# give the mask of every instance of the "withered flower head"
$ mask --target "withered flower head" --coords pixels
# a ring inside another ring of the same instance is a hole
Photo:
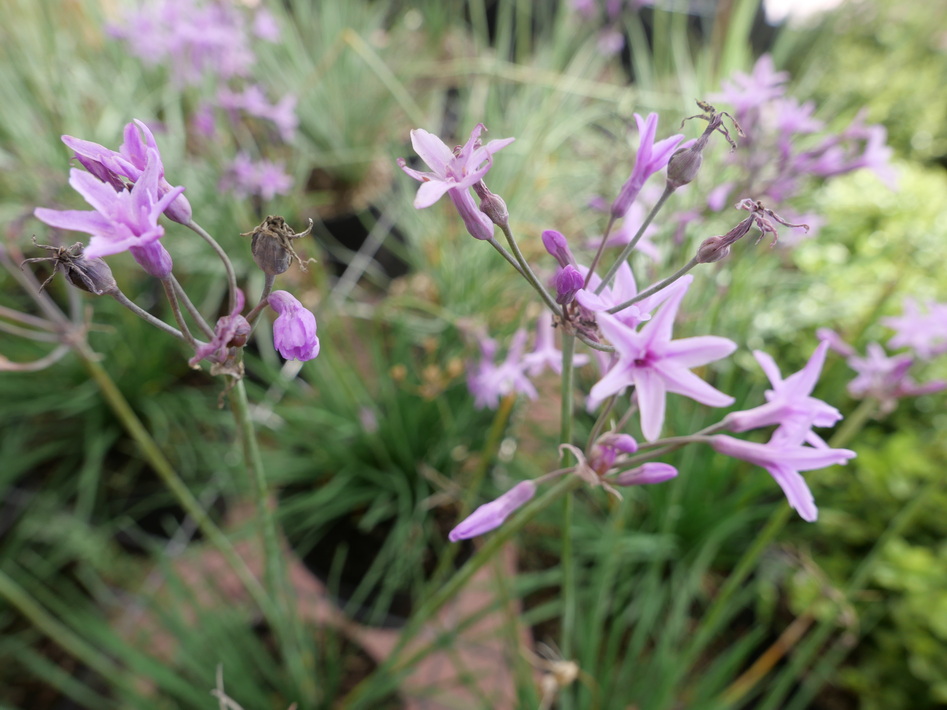
[[[62,272],[69,283],[80,289],[96,295],[114,294],[118,291],[117,284],[107,263],[102,258],[86,258],[83,254],[83,245],[80,241],[70,247],[54,246],[37,244],[34,237],[33,244],[52,253],[51,256],[27,258],[21,264],[21,268],[25,263],[53,261],[53,272],[41,285],[40,290],[44,289],[52,279],[57,271]]]
[[[308,227],[303,233],[296,233],[290,228],[282,217],[276,216],[269,216],[251,232],[244,233],[240,236],[251,236],[251,251],[256,264],[267,274],[273,276],[284,273],[295,260],[304,271],[309,260],[303,261],[294,250],[292,241],[309,235],[313,227],[313,222],[310,218]]]

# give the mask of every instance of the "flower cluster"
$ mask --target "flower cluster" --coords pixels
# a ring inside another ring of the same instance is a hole
[[[254,233],[251,249],[267,276],[264,291],[257,306],[244,316],[245,294],[235,286],[233,265],[214,239],[194,221],[191,206],[183,196],[184,186],[172,187],[165,178],[162,159],[152,132],[143,122],[136,120],[125,127],[125,141],[118,152],[79,138],[63,136],[63,142],[74,151],[74,158],[87,170],[71,169],[69,183],[93,209],[88,211],[35,208],[35,217],[53,227],[90,234],[88,246],[78,243],[69,249],[57,249],[54,257],[38,257],[27,261],[53,260],[71,284],[96,295],[110,295],[150,323],[187,343],[195,352],[189,363],[196,368],[202,360],[209,361],[214,374],[242,375],[241,352],[251,333],[253,321],[267,304],[278,314],[273,329],[275,347],[285,359],[311,360],[320,352],[314,316],[286,291],[270,292],[277,275],[285,271],[294,259],[302,264],[290,242],[309,233],[294,234],[279,217],[270,217]],[[159,220],[162,214],[190,228],[213,247],[229,273],[230,308],[228,314],[218,319],[213,329],[201,316],[173,274],[173,259],[161,241],[166,232]],[[162,281],[178,327],[173,327],[132,303],[118,287],[107,264],[101,258],[128,251],[148,274]],[[205,342],[191,334],[194,326],[209,339]],[[185,312],[192,317],[189,325]]]
[[[882,125],[865,125],[863,115],[859,114],[847,128],[838,134],[825,134],[825,123],[815,117],[815,105],[811,102],[801,103],[787,93],[789,73],[775,70],[772,57],[763,54],[749,74],[738,72],[722,84],[722,91],[712,99],[734,107],[734,115],[746,134],[740,150],[728,155],[728,162],[736,168],[736,178],[720,182],[708,195],[708,204],[715,212],[732,199],[739,199],[749,193],[768,203],[784,203],[800,194],[804,186],[814,178],[825,179],[866,168],[871,170],[890,187],[894,188],[896,175],[889,163],[892,151],[886,144],[886,131]],[[818,222],[812,215],[794,221]]]
[[[918,362],[930,361],[947,352],[947,304],[929,302],[925,313],[914,299],[905,299],[902,315],[882,318],[880,322],[896,332],[887,343],[889,348],[909,348],[906,352],[889,355],[881,344],[874,342],[867,344],[866,355],[862,356],[837,333],[829,329],[820,329],[819,336],[831,348],[847,358],[847,364],[858,374],[848,385],[849,395],[859,399],[874,399],[878,404],[879,414],[886,415],[893,411],[899,399],[933,393],[947,389],[947,380],[933,380],[918,384],[908,372]]]
[[[113,36],[125,41],[131,54],[140,58],[146,65],[166,67],[173,84],[180,89],[205,86],[211,81],[219,86],[214,95],[203,95],[192,119],[194,129],[207,140],[219,133],[218,116],[225,117],[232,126],[249,119],[262,126],[273,142],[290,142],[294,138],[299,122],[296,112],[297,97],[290,93],[272,99],[263,83],[254,76],[257,62],[253,47],[256,42],[279,42],[280,28],[273,14],[263,6],[251,9],[220,0],[199,0],[183,3],[176,0],[139,0],[109,30]],[[265,200],[290,191],[293,182],[282,163],[252,157],[241,151],[220,181],[220,189],[231,191],[240,198],[256,194]]]
[[[765,391],[766,404],[726,415],[718,425],[692,435],[662,438],[669,395],[682,395],[709,407],[729,407],[735,400],[693,371],[733,354],[738,345],[725,337],[707,335],[673,338],[676,317],[694,277],[686,272],[700,264],[718,261],[729,252],[731,245],[755,229],[776,243],[778,226],[805,227],[782,218],[757,199],[744,198],[735,207],[751,213],[728,233],[706,239],[689,262],[672,275],[640,291],[627,258],[662,205],[679,188],[691,182],[698,173],[711,137],[718,133],[734,148],[728,121],[738,136],[744,135],[738,120],[705,102],[698,102],[707,125],[699,139],[681,145],[681,134],[657,140],[657,115],[636,116],[641,140],[631,174],[610,206],[608,227],[589,266],[578,262],[565,235],[555,230],[544,230],[540,239],[557,266],[548,280],[539,279],[515,242],[505,203],[487,188],[484,181],[496,153],[513,139],[480,142],[484,127],[477,125],[464,145],[451,151],[443,141],[422,129],[411,131],[412,145],[431,171],[416,170],[399,158],[403,172],[422,183],[413,204],[426,209],[447,193],[472,237],[488,242],[535,288],[549,309],[540,320],[535,348],[527,354],[527,330],[516,330],[504,359],[498,361],[498,343],[482,334],[477,337],[481,358],[469,368],[468,385],[478,407],[497,407],[501,397],[517,393],[536,400],[538,393],[530,378],[547,366],[559,372],[594,360],[583,352],[573,357],[571,346],[560,351],[554,346],[554,331],[590,346],[600,374],[587,393],[587,410],[600,413],[593,432],[601,432],[615,411],[626,410],[609,434],[593,434],[584,449],[564,440],[559,450],[575,458],[576,464],[519,484],[478,509],[451,532],[451,540],[467,539],[495,528],[534,496],[540,482],[567,474],[618,495],[616,487],[666,481],[679,473],[673,466],[652,459],[665,447],[696,443],[709,445],[716,451],[757,465],[770,472],[799,516],[808,521],[817,519],[817,508],[801,472],[846,462],[855,455],[851,450],[831,448],[813,429],[833,426],[842,418],[838,410],[811,395],[826,357],[827,344],[821,344],[801,371],[784,379],[772,358],[763,352],[754,353],[773,389]],[[631,214],[650,177],[667,168],[664,192],[607,271],[597,270],[609,243],[609,230]],[[757,443],[718,433],[721,429],[738,433],[774,426],[768,442]],[[645,442],[642,446],[621,430],[635,413]],[[498,226],[511,247],[509,251],[493,237]],[[470,189],[481,199],[478,210]],[[573,396],[564,386],[563,397]]]

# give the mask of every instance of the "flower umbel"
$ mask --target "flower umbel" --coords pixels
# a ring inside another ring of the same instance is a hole
[[[170,272],[170,258],[160,245],[154,245],[164,234],[164,228],[158,224],[159,215],[184,191],[183,187],[174,188],[159,198],[158,191],[159,158],[156,152],[149,150],[145,168],[131,189],[117,192],[113,187],[89,173],[74,169],[70,171],[70,184],[93,207],[95,211],[63,210],[36,208],[34,215],[49,226],[83,232],[93,235],[83,253],[86,258],[95,258],[119,253],[128,250],[148,272],[159,278],[165,278]],[[155,256],[155,249],[159,249],[161,255]]]

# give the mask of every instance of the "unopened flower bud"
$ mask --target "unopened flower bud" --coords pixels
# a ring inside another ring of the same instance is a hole
[[[313,223],[310,218],[308,227],[303,233],[294,233],[281,216],[268,216],[262,223],[251,232],[244,233],[240,236],[251,236],[251,250],[255,263],[267,274],[273,276],[284,273],[295,260],[305,272],[307,264],[298,256],[293,247],[292,240],[308,236],[312,231]]]
[[[665,463],[657,462],[647,462],[639,467],[620,473],[609,481],[614,484],[621,486],[641,485],[661,483],[677,476],[678,472],[675,467]]]
[[[60,271],[71,285],[95,295],[109,295],[117,292],[118,288],[109,266],[102,258],[87,258],[83,256],[83,246],[80,242],[70,247],[57,247],[46,245],[36,245],[53,253],[50,257],[35,257],[24,260],[23,264],[44,261],[52,261],[54,272],[41,286],[41,290],[49,283],[56,271]]]
[[[565,305],[573,301],[576,293],[580,289],[584,287],[584,279],[577,269],[571,265],[567,266],[559,270],[554,279],[554,285],[557,293],[556,302],[561,305]]]
[[[448,190],[448,196],[457,209],[470,235],[477,239],[484,240],[492,240],[494,233],[494,222],[485,214],[480,212],[468,190],[453,190]]]
[[[493,193],[486,187],[485,183],[481,180],[472,187],[480,199],[480,211],[486,215],[493,223],[503,229],[509,226],[509,214],[507,206],[504,200],[499,196]]]
[[[173,262],[170,254],[158,240],[144,246],[136,247],[130,247],[129,251],[135,260],[149,275],[162,280],[166,279],[172,274]]]
[[[536,492],[536,484],[532,481],[523,481],[518,484],[496,499],[477,508],[472,514],[450,531],[448,537],[453,542],[478,536],[499,527],[512,513],[533,498]]]
[[[542,240],[545,248],[549,254],[555,258],[561,267],[572,266],[576,266],[576,261],[568,245],[566,238],[560,232],[553,230],[545,230],[542,234]]]
[[[667,188],[675,190],[682,186],[690,183],[696,176],[702,164],[702,146],[693,145],[693,146],[676,151],[669,160],[667,171]]]

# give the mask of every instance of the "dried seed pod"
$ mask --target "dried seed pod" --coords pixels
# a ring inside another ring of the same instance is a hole
[[[273,276],[284,273],[294,260],[305,272],[308,261],[303,261],[294,250],[292,241],[309,235],[313,227],[313,221],[309,219],[309,226],[304,232],[294,233],[283,218],[278,216],[269,216],[251,232],[244,233],[240,236],[251,236],[251,252],[256,263],[266,274]]]
[[[40,290],[45,288],[57,271],[62,272],[71,285],[95,295],[115,294],[119,289],[108,265],[102,258],[87,258],[83,256],[83,245],[80,241],[70,247],[66,247],[37,244],[34,237],[34,245],[48,251],[53,252],[51,256],[27,258],[20,265],[33,262],[52,261],[54,271],[41,285]]]

